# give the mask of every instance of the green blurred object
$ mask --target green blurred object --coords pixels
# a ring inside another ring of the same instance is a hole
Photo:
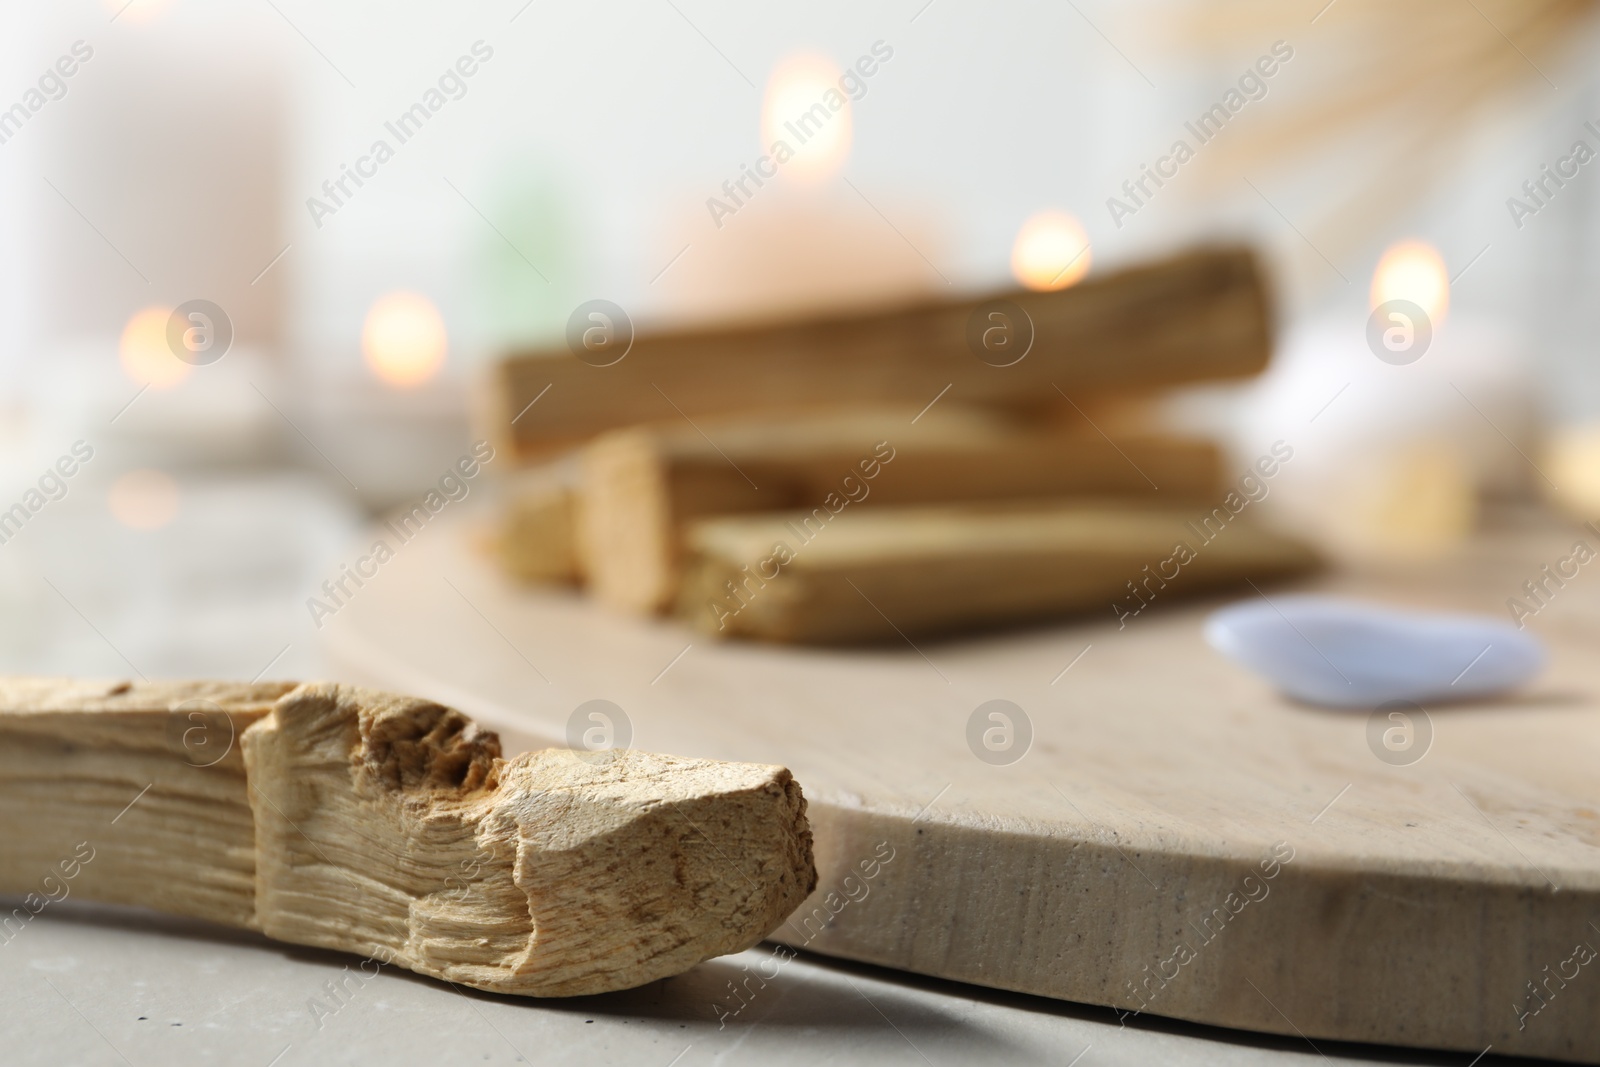
[[[553,165],[544,158],[524,157],[506,164],[493,176],[490,215],[494,220],[494,230],[486,229],[472,260],[479,312],[492,356],[512,348],[556,344],[563,334],[566,319],[575,303],[579,270],[572,197]]]

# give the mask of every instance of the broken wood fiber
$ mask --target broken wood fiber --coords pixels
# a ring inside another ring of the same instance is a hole
[[[0,683],[0,892],[28,893],[83,842],[93,858],[76,862],[71,893],[254,929],[284,941],[350,952],[480,990],[534,996],[571,996],[634,987],[756,944],[804,899],[816,882],[801,787],[783,767],[689,759],[636,751],[576,752],[553,749],[502,759],[498,738],[458,712],[429,701],[335,684],[114,683],[14,678]]]

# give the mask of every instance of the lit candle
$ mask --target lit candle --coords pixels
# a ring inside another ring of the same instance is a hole
[[[761,117],[762,143],[774,162],[765,169],[780,170],[788,179],[817,186],[838,174],[848,157],[853,137],[851,97],[839,87],[843,72],[826,57],[800,52],[775,65],[767,83]]]
[[[779,60],[768,76],[751,154],[708,179],[694,210],[671,220],[656,251],[660,270],[649,281],[644,317],[653,325],[751,317],[801,316],[899,302],[946,289],[951,280],[940,266],[943,249],[936,218],[911,203],[885,196],[866,182],[846,182],[843,173],[854,141],[856,108],[871,100],[886,65],[894,62],[894,49],[881,40],[843,66],[816,54],[801,53]]]
[[[383,382],[399,388],[414,388],[434,378],[444,364],[448,343],[444,322],[433,302],[420,294],[402,291],[386,294],[373,303],[367,314],[362,331],[362,350],[368,368]]]
[[[1092,257],[1088,235],[1076,216],[1056,211],[1044,211],[1030,217],[1019,230],[1013,248],[1011,260],[1012,271],[1018,282],[1031,290],[1060,290],[1075,284],[1089,272]]]
[[[1451,311],[1449,271],[1439,252],[1424,241],[1397,242],[1383,253],[1373,273],[1367,307],[1343,309],[1291,328],[1266,374],[1246,388],[1242,409],[1218,426],[1241,457],[1281,438],[1295,451],[1271,486],[1273,502],[1264,506],[1338,556],[1369,559],[1423,557],[1458,545],[1474,527],[1481,491],[1513,487],[1539,477],[1518,450],[1530,453],[1531,385],[1522,347],[1504,323]]]

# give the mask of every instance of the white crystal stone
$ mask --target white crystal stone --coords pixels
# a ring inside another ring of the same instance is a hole
[[[1213,613],[1205,624],[1206,641],[1227,657],[1269,679],[1288,695],[1308,703],[1345,708],[1374,708],[1388,701],[1405,700],[1421,704],[1474,698],[1514,688],[1530,680],[1542,668],[1547,654],[1538,638],[1503,621],[1479,616],[1406,612],[1353,600],[1316,596],[1284,596],[1236,603]]]

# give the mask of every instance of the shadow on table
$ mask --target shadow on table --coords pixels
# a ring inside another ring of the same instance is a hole
[[[770,945],[746,953],[707,961],[686,973],[631,990],[591,996],[541,999],[487,993],[393,967],[383,968],[379,981],[414,983],[495,1006],[502,1011],[555,1012],[570,1018],[676,1024],[688,1041],[722,1037],[735,1042],[759,1024],[763,1031],[796,1029],[841,1032],[888,1031],[889,1025],[956,1052],[1005,1051],[1005,1041],[890,985],[894,972],[855,975],[829,969],[821,957],[804,956],[781,962]],[[198,944],[248,946],[298,962],[327,967],[337,981],[338,973],[360,963],[356,955],[276,941],[258,933],[138,908],[70,900],[49,910],[49,921],[152,937],[176,938]]]
[[[1486,1054],[1475,1060],[1470,1054],[1404,1048],[1322,1039],[1311,1040],[1207,1025],[1151,1015],[1124,1014],[1115,1009],[984,987],[802,952],[800,958],[825,971],[887,983],[951,998],[955,1002],[978,1002],[1016,1010],[1105,1025],[1107,1033],[1104,1039],[1095,1038],[1095,1045],[1110,1049],[1117,1032],[1123,1029],[1178,1037],[1233,1048],[1245,1047],[1309,1057],[1309,1063],[1330,1056],[1387,1064],[1489,1067],[1495,1064],[1553,1064],[1557,1061]],[[1185,1062],[1208,1062],[1205,1055],[1197,1053],[1185,1058]],[[1061,1056],[1063,1064],[1070,1060],[1070,1054]]]

